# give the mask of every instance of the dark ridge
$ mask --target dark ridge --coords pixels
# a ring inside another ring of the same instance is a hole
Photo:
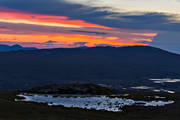
[[[29,90],[24,91],[25,93],[46,94],[70,94],[87,95],[107,95],[118,94],[119,92],[119,91],[105,85],[88,84],[81,84],[77,83],[73,83],[71,84],[57,84],[47,85],[39,87],[35,87]]]
[[[168,88],[172,90],[180,91],[180,85],[175,84],[159,86],[148,79],[153,78],[180,78],[180,55],[168,52],[157,48],[146,46],[134,46],[132,47],[106,47],[84,48],[66,48],[48,49],[25,51],[1,52],[0,55],[0,90],[18,90],[30,88],[41,85],[52,84],[59,84],[77,82],[84,83],[88,83],[107,84],[117,88],[127,88],[137,86],[147,86],[160,87],[164,89]]]
[[[37,50],[37,48],[31,47],[23,47],[17,44],[11,46],[7,45],[0,44],[0,52],[9,52],[13,51],[26,50]]]

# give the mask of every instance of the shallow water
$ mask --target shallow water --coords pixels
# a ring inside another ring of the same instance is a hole
[[[47,95],[29,94],[20,94],[19,97],[23,97],[25,99],[16,99],[15,101],[35,102],[40,103],[46,103],[50,106],[56,106],[61,105],[65,107],[70,107],[88,109],[102,110],[105,111],[118,112],[122,111],[122,107],[127,106],[135,105],[148,106],[163,106],[167,104],[171,104],[175,102],[173,101],[137,101],[130,99],[121,98],[117,97],[112,98],[105,96],[67,96],[61,95],[63,96],[58,96],[54,97],[54,95]]]

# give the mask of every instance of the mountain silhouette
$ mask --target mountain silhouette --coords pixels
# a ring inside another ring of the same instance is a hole
[[[180,78],[180,55],[171,53],[157,48],[146,46],[133,46],[131,47],[107,47],[81,48],[69,48],[47,49],[27,51],[20,51],[6,52],[0,53],[0,89],[4,90],[25,89],[34,87],[42,85],[52,84],[75,83],[73,82],[88,83],[107,84],[117,88],[128,88],[136,86],[149,86],[163,89],[168,88],[173,90],[180,91],[180,85],[177,83],[169,85],[164,85],[156,84],[148,79],[155,78]]]
[[[5,52],[12,51],[25,50],[35,50],[38,48],[30,47],[23,47],[17,44],[11,46],[7,45],[0,44],[0,52]]]

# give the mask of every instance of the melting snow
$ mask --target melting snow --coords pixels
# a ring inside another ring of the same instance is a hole
[[[155,96],[154,97],[154,98],[159,99],[165,99],[167,97]]]
[[[136,87],[130,87],[133,89],[140,89],[144,90],[148,89],[152,89],[152,87],[144,86],[138,86]]]
[[[180,82],[180,79],[173,79],[169,78],[166,78],[162,79],[149,79],[155,83],[161,84],[164,83],[173,83]]]
[[[148,101],[150,102],[142,101],[137,101],[130,99],[120,98],[116,97],[112,98],[105,96],[75,96],[68,97],[66,96],[59,96],[53,97],[53,95],[47,95],[29,94],[20,94],[19,97],[23,97],[25,99],[15,99],[15,101],[35,102],[40,103],[46,103],[50,106],[54,106],[61,105],[65,107],[71,107],[87,109],[103,110],[107,111],[118,112],[122,111],[121,108],[125,106],[137,105],[148,106],[163,106],[167,104],[171,104],[175,102],[173,101]]]
[[[162,89],[155,89],[152,91],[157,92],[165,92],[173,94],[176,92],[174,91],[173,91]]]

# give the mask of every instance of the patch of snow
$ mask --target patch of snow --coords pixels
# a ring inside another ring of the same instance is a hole
[[[152,90],[155,92],[161,92],[161,90],[157,89]]]
[[[124,97],[125,95],[125,97],[130,95],[128,94],[123,94]]]
[[[155,96],[146,96],[149,98],[161,99],[165,99],[167,97]]]
[[[108,88],[112,88],[111,87],[110,85],[102,84],[96,84],[102,87]]]
[[[128,94],[113,94],[115,95],[110,95],[110,96],[115,97],[119,96],[117,97],[123,97],[121,96],[126,97],[130,95]]]
[[[85,96],[69,97],[61,96],[53,97],[53,95],[48,95],[28,94],[20,94],[19,97],[23,97],[25,99],[15,99],[15,101],[35,102],[40,103],[46,103],[50,106],[56,106],[61,105],[65,107],[72,108],[70,107],[76,108],[91,109],[107,111],[118,112],[123,111],[120,109],[125,106],[138,105],[140,104],[144,106],[163,106],[167,104],[171,104],[175,102],[173,101],[152,101],[148,102],[144,101],[136,101],[131,99],[119,98],[118,97],[112,98],[105,96]]]
[[[149,79],[155,83],[159,84],[166,83],[173,83],[180,82],[180,79],[174,79],[168,78],[165,78],[161,79]]]
[[[174,91],[162,89],[155,89],[152,91],[157,92],[164,92],[174,94],[176,92]]]
[[[123,88],[121,89],[126,90],[128,88]]]
[[[130,87],[133,89],[139,89],[143,90],[152,89],[152,87],[144,86],[139,86],[135,87]]]
[[[165,99],[167,97],[155,96],[154,97],[154,98],[159,99]]]
[[[162,89],[163,91],[169,93],[174,94],[176,92],[173,91]]]
[[[137,104],[139,102],[141,105],[143,102],[144,105],[142,106],[150,106],[154,107],[159,106],[164,106],[168,104],[173,104],[175,102],[173,101],[153,101],[147,102],[143,101],[137,101]]]

